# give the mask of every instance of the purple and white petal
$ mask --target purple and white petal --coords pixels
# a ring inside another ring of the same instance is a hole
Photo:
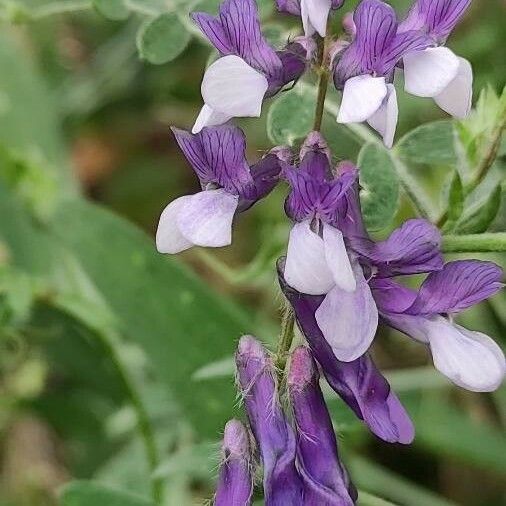
[[[387,86],[387,95],[379,109],[367,120],[368,124],[380,134],[386,147],[390,149],[393,145],[398,118],[398,105],[395,87],[390,82]]]
[[[337,123],[357,123],[365,121],[372,117],[378,111],[387,95],[388,91],[384,77],[373,77],[369,75],[360,75],[347,80],[343,92],[342,99],[337,119]]]
[[[238,196],[229,193],[222,189],[204,191],[196,194],[186,200],[179,211],[177,218],[177,226],[184,237],[194,245],[206,247],[220,247],[230,245],[232,240],[232,223],[238,204]]]
[[[218,113],[232,117],[257,117],[261,116],[262,103],[269,85],[265,76],[253,68],[240,57],[230,54],[219,59],[209,66],[205,73],[202,83],[201,89],[204,102],[212,109]]]
[[[231,119],[231,116],[215,111],[211,107],[206,104],[204,104],[199,113],[192,128],[192,133],[195,134],[199,133],[203,128],[208,127],[214,126],[221,125],[225,123]]]
[[[466,59],[459,57],[459,67],[457,75],[443,91],[434,97],[436,104],[446,112],[456,118],[463,119],[467,117],[471,109],[472,103],[472,96],[473,74],[471,65]]]
[[[356,266],[357,285],[355,291],[351,292],[335,287],[327,294],[315,313],[315,319],[325,339],[329,344],[336,358],[343,362],[351,362],[362,356],[370,347],[374,339],[378,324],[378,311],[369,286],[364,277],[360,267]]]
[[[288,244],[286,262],[284,273],[286,281],[291,287],[300,292],[312,295],[326,294],[332,289],[335,283],[333,278],[333,274],[328,265],[325,253],[325,248],[323,239],[311,230],[311,223],[309,219],[300,223],[296,223],[291,230]]]
[[[410,94],[421,97],[435,97],[444,91],[453,80],[457,77],[460,66],[460,62],[457,56],[449,49],[445,47],[436,47],[434,48],[428,48],[422,51],[414,51],[407,54],[403,57],[405,84],[405,90]]]
[[[301,15],[305,36],[310,37],[316,32],[322,37],[325,37],[328,17],[332,6],[331,0],[300,0],[301,8]]]
[[[300,0],[276,0],[276,5],[279,12],[283,12],[297,16],[300,16],[301,6]]]
[[[350,293],[354,292],[357,287],[357,283],[353,269],[347,252],[342,233],[334,227],[325,223],[323,226],[323,235],[324,249],[326,261],[329,268],[332,273],[333,279],[337,287],[341,290]]]
[[[187,202],[192,199],[192,195],[179,197],[167,205],[161,214],[156,234],[156,245],[157,249],[160,253],[175,254],[188,249],[193,246],[193,242],[187,239],[180,230],[178,224],[178,217]]]
[[[474,260],[456,261],[447,263],[440,271],[431,273],[422,284],[416,299],[405,313],[415,315],[422,314],[429,315],[433,314],[456,313],[464,310],[488,298],[498,292],[503,286],[501,280],[503,273],[501,268],[493,262]]]

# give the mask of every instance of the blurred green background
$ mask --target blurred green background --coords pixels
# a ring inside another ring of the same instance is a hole
[[[225,421],[232,415],[243,417],[235,397],[232,358],[239,335],[251,332],[269,344],[275,343],[282,300],[275,280],[274,261],[283,251],[289,227],[281,207],[287,190],[281,185],[270,197],[238,220],[233,246],[222,251],[193,250],[169,259],[155,253],[153,236],[161,209],[173,198],[197,190],[197,181],[169,133],[169,125],[190,128],[201,105],[200,80],[212,50],[188,25],[190,2],[163,0],[59,0],[0,0],[0,506],[56,505],[62,485],[78,479],[61,498],[63,506],[150,505],[150,477],[164,488],[166,505],[200,504],[212,495],[218,460],[218,441]],[[412,447],[390,446],[372,437],[333,394],[326,391],[345,460],[359,489],[404,506],[492,506],[505,504],[506,388],[492,394],[473,394],[453,387],[433,369],[426,349],[382,327],[372,353],[407,406],[418,431]],[[400,90],[400,121],[395,156],[406,171],[399,182],[388,154],[363,151],[363,186],[379,197],[363,201],[371,230],[381,238],[416,211],[401,190],[407,181],[424,195],[434,219],[445,209],[450,182],[457,171],[465,183],[488,140],[502,106],[489,89],[478,111],[467,124],[453,124],[428,100],[409,98]],[[476,1],[448,44],[474,64],[476,97],[489,84],[499,95],[505,82],[506,5],[503,0]],[[313,107],[312,96],[299,87],[294,90],[298,111],[283,97],[258,120],[240,121],[247,134],[249,155],[252,162],[273,145],[266,132],[275,140],[295,142],[307,129],[303,101]],[[486,178],[463,204],[460,232],[505,232],[504,179],[504,148]],[[468,327],[488,333],[505,345],[506,299],[500,294],[461,316]],[[327,115],[324,128],[336,159],[357,160],[364,138],[338,125]],[[261,0],[261,13],[271,41],[284,41],[298,32],[297,20],[276,14],[270,1]],[[504,254],[462,254],[496,261],[504,267]],[[199,9],[215,12],[218,1],[197,2]],[[109,487],[133,493],[115,498]],[[405,13],[409,1],[390,2]],[[431,124],[404,137],[406,133],[426,123]],[[357,3],[347,0],[345,12]],[[289,121],[286,131],[275,126]],[[377,171],[387,176],[378,184]]]

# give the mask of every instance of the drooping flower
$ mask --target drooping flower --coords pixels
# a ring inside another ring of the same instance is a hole
[[[225,425],[222,449],[222,458],[216,493],[214,500],[215,506],[250,506],[253,492],[253,485],[251,459],[247,430],[239,420],[231,420]]]
[[[260,343],[251,336],[243,336],[240,341],[236,355],[236,360],[238,379],[252,432],[259,447],[264,473],[263,483],[266,506],[303,505],[303,483],[295,467],[296,449],[295,435],[284,414],[278,398],[274,367],[272,361]]]
[[[201,88],[204,104],[193,128],[194,133],[199,132],[203,127],[222,124],[234,117],[260,117],[263,99],[272,96],[287,84],[298,79],[305,70],[307,60],[311,58],[315,43],[309,39],[301,38],[296,39],[283,50],[277,51],[268,44],[261,31],[255,0],[226,0],[221,4],[218,18],[202,12],[193,13],[191,17],[221,55],[205,72]]]
[[[279,259],[278,264],[278,275],[281,288],[294,310],[298,326],[305,337],[315,358],[320,365],[329,384],[355,413],[357,417],[364,421],[375,435],[388,442],[410,443],[414,437],[414,429],[412,423],[397,397],[370,358],[366,354],[351,362],[343,362],[337,359],[330,345],[324,336],[315,318],[315,314],[323,300],[323,296],[313,296],[300,293],[290,287],[286,282],[283,275],[284,267],[284,259]],[[346,334],[337,336],[341,339],[346,339]]]
[[[319,375],[310,351],[305,347],[299,347],[293,351],[291,358],[287,384],[294,416],[297,442],[297,459],[298,469],[304,481],[304,504],[326,506],[346,506],[353,505],[357,498],[357,493],[352,483],[338,456],[336,435],[319,385]]]
[[[448,262],[441,271],[430,273],[418,291],[411,290],[390,280],[382,279],[373,279],[371,284],[381,315],[385,322],[416,340],[426,344],[430,347],[435,367],[457,385],[472,391],[483,392],[493,391],[499,387],[506,371],[506,363],[502,350],[490,337],[482,333],[468,330],[453,321],[453,316],[498,292],[503,286],[501,282],[502,269],[493,263],[475,260]]]
[[[439,107],[455,117],[462,118],[467,116],[471,108],[473,75],[471,65],[466,59],[456,56],[449,48],[443,47],[448,37],[470,4],[472,0],[415,0],[413,5],[406,19],[400,24],[399,29],[401,33],[412,30],[419,30],[427,34],[431,41],[431,45],[421,50],[414,49],[404,54],[403,61],[406,91],[416,96],[433,98]]]
[[[326,34],[327,24],[330,11],[340,8],[343,4],[345,0],[276,0],[277,7],[280,12],[284,12],[298,16],[301,16],[304,30],[306,37],[310,37],[317,33],[324,38]]]
[[[157,250],[163,253],[178,253],[195,245],[211,247],[218,247],[230,245],[232,235],[232,224],[235,214],[246,209],[268,194],[276,184],[286,152],[278,147],[250,168],[245,157],[245,137],[241,130],[233,126],[225,125],[217,127],[209,127],[194,135],[183,130],[173,129],[176,140],[198,177],[202,188],[198,193],[177,198],[165,207],[161,215],[156,236]]]
[[[380,133],[387,148],[392,146],[397,123],[398,111],[396,92],[392,83],[395,67],[402,57],[408,53],[427,48],[431,43],[429,38],[418,30],[407,30],[399,33],[396,14],[393,8],[380,0],[362,0],[355,11],[353,17],[355,28],[355,38],[334,62],[334,81],[337,88],[343,92],[341,105],[337,119],[339,123],[357,123],[367,121],[370,126]]]

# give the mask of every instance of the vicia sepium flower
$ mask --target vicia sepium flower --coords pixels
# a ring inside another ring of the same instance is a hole
[[[405,88],[407,92],[420,97],[432,97],[443,110],[456,117],[463,118],[467,116],[471,108],[473,75],[470,63],[465,59],[457,56],[449,49],[444,46],[446,40],[470,4],[472,0],[416,0],[407,17],[399,26],[399,32],[414,30],[419,30],[427,34],[431,41],[430,47],[422,50],[414,50],[404,54],[403,62],[405,81]]]
[[[358,359],[351,362],[342,362],[337,359],[331,347],[323,335],[315,317],[315,313],[323,301],[323,296],[313,296],[300,293],[288,286],[283,276],[284,264],[284,259],[279,259],[278,264],[278,275],[281,288],[294,310],[298,326],[305,337],[315,358],[320,365],[329,384],[355,413],[358,418],[364,421],[375,435],[388,442],[411,443],[414,437],[414,427],[409,417],[395,394],[368,355],[363,355]],[[341,339],[346,339],[346,335],[341,335]]]
[[[222,457],[216,493],[214,500],[215,506],[250,506],[253,490],[253,484],[251,458],[247,431],[243,424],[237,420],[231,420],[225,425],[222,447]]]
[[[234,117],[260,117],[263,99],[273,95],[287,84],[298,79],[306,69],[306,60],[311,58],[315,43],[309,39],[298,38],[281,51],[275,51],[262,36],[255,0],[226,0],[221,4],[218,18],[205,13],[193,13],[192,18],[221,55],[205,72],[201,88],[204,104],[193,128],[194,133],[200,131],[203,127],[222,124]]]
[[[316,32],[323,38],[326,34],[327,24],[330,11],[340,8],[343,4],[345,0],[276,0],[277,7],[280,12],[284,12],[298,16],[301,16],[305,35],[307,37],[313,36]]]
[[[504,354],[498,345],[488,336],[482,333],[468,330],[453,321],[454,315],[493,295],[502,288],[502,271],[500,267],[491,262],[471,260],[448,262],[441,271],[430,273],[417,292],[400,285],[390,280],[375,279],[370,282],[382,317],[388,324],[430,347],[435,367],[457,385],[472,391],[484,392],[496,390],[501,383],[506,370]]]
[[[275,370],[271,359],[260,343],[251,336],[243,336],[240,341],[236,355],[236,360],[238,380],[251,428],[259,448],[264,471],[264,493],[266,506],[303,505],[303,484],[295,466],[296,450],[296,442],[293,430],[286,420],[278,398]]]
[[[392,146],[397,123],[398,111],[396,92],[392,83],[395,67],[404,55],[413,51],[424,49],[430,45],[430,39],[418,30],[409,30],[399,33],[396,14],[393,8],[380,0],[362,0],[355,11],[353,17],[356,32],[353,41],[334,61],[334,81],[337,88],[343,91],[341,105],[337,119],[338,123],[357,123],[367,121],[370,126],[380,133],[387,148]]]
[[[312,132],[301,148],[301,161],[299,169],[285,167],[284,174],[292,188],[285,205],[287,215],[296,222],[290,233],[284,270],[284,278],[289,286],[303,294],[326,296],[317,311],[316,318],[325,337],[339,360],[351,361],[361,356],[369,347],[374,337],[378,321],[378,315],[373,298],[360,266],[353,257],[348,254],[342,232],[337,228],[347,192],[357,180],[357,170],[347,170],[336,176],[332,174],[329,151],[323,137],[317,132]]]
[[[271,191],[277,182],[285,152],[283,148],[277,148],[250,168],[245,157],[245,137],[241,130],[232,126],[224,125],[204,129],[195,135],[183,130],[173,129],[176,140],[198,177],[202,188],[199,193],[180,197],[170,203],[161,214],[156,237],[157,250],[163,253],[177,253],[194,246],[220,247],[231,244],[232,224],[235,214],[248,208]]]
[[[305,347],[299,347],[293,351],[290,362],[290,367],[287,381],[289,394],[294,415],[297,443],[297,467],[304,481],[304,504],[309,505],[332,506],[347,506],[355,504],[357,493],[339,459],[337,448],[337,442],[333,426],[319,384],[319,375],[310,351]]]

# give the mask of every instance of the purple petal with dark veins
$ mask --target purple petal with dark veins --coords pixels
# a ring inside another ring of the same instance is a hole
[[[191,17],[216,48],[222,56],[231,55],[237,55],[252,67],[264,74],[269,79],[278,80],[282,72],[282,65],[280,59],[274,50],[267,42],[263,36],[261,31],[256,2],[252,0],[224,0],[220,7],[219,16],[215,18],[206,13],[193,13]]]
[[[319,386],[319,374],[310,352],[306,347],[298,347],[292,354],[288,379],[288,388],[294,413],[297,441],[298,468],[305,484],[305,504],[316,504],[324,506],[340,506],[353,505],[357,497],[356,490],[350,482],[348,475],[338,458],[337,443],[333,426]]]
[[[246,506],[250,505],[253,491],[253,483],[249,443],[247,429],[237,420],[230,420],[225,427],[222,448],[222,460],[214,502],[215,506]]]
[[[376,367],[369,356],[365,355],[349,364],[337,360],[317,324],[315,317],[315,312],[324,299],[320,296],[310,296],[298,293],[287,285],[283,277],[284,265],[284,259],[279,259],[278,264],[278,276],[281,288],[294,310],[299,327],[306,338],[315,358],[321,366],[328,383],[344,400],[360,419],[364,420],[372,432],[385,441],[390,442],[410,443],[414,436],[414,428],[410,419],[397,397],[390,388],[389,384]]]
[[[466,261],[455,261],[447,263],[441,271],[429,274],[419,290],[416,300],[405,312],[414,315],[422,314],[427,315],[433,314],[454,313],[462,311],[484,300],[498,292],[503,286],[501,280],[503,272],[501,268],[492,262],[473,260]]]
[[[300,0],[276,0],[276,4],[278,11],[298,16],[300,16],[301,12]],[[331,8],[335,10],[339,8],[344,4],[344,0],[331,0]]]
[[[380,314],[387,313],[402,313],[413,304],[417,296],[417,292],[391,280],[386,278],[372,278],[369,283]]]
[[[443,258],[440,250],[442,238],[439,229],[425,219],[413,219],[407,221],[392,233],[388,239],[377,243],[366,237],[351,237],[350,242],[354,250],[374,264],[378,270],[378,277],[390,277],[398,275],[414,274],[439,270],[443,268]]]
[[[280,506],[285,504],[302,505],[303,494],[302,483],[295,466],[296,443],[293,431],[286,419],[277,396],[277,388],[273,363],[265,350],[257,340],[250,336],[243,336],[240,341],[236,355],[236,360],[238,379],[251,428],[259,447],[264,470],[264,490],[266,506]]]

